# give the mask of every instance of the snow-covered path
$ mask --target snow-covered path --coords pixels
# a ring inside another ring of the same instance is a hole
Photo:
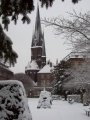
[[[54,99],[53,104],[51,108],[50,110],[50,108],[46,109],[40,108],[42,109],[37,109],[38,99],[34,98],[29,98],[28,101],[32,115],[33,120],[90,120],[90,117],[89,117],[85,115],[85,111],[84,110],[85,106],[81,105],[83,104],[77,103],[69,104],[67,101],[55,100]]]

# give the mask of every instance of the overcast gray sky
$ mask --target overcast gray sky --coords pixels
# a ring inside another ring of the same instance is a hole
[[[31,59],[31,48],[32,34],[34,29],[36,13],[36,8],[31,14],[30,13],[31,23],[27,25],[28,24],[21,24],[23,23],[19,20],[17,24],[18,25],[14,25],[14,23],[12,22],[9,27],[9,31],[7,32],[5,31],[10,38],[11,38],[13,42],[13,46],[14,50],[18,53],[18,56],[17,63],[14,68],[13,66],[11,69],[14,73],[23,72],[25,72],[25,67]],[[75,4],[75,5],[71,3],[71,0],[65,0],[65,2],[61,2],[61,0],[55,0],[53,5],[51,8],[48,8],[47,11],[45,7],[43,8],[40,7],[40,16],[41,18],[48,17],[48,18],[55,17],[59,17],[57,16],[64,17],[68,17],[66,12],[72,12],[74,8],[76,11],[77,12],[82,12],[84,13],[90,10],[90,0],[82,0],[77,4]],[[61,37],[54,34],[55,32],[54,30],[50,28],[45,28],[43,25],[42,28],[44,30],[45,38],[46,51],[47,59],[48,60],[50,59],[54,64],[57,58],[59,61],[65,57],[70,51],[69,49],[68,51],[68,45],[64,44],[65,40]],[[21,19],[21,18],[22,17],[18,18]],[[36,2],[35,3],[36,5]]]

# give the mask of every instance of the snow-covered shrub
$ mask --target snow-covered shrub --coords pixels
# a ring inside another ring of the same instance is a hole
[[[61,96],[59,95],[52,95],[52,100],[60,100],[61,98]]]
[[[86,91],[83,95],[83,104],[86,105],[90,105],[90,84],[88,83],[86,83],[86,87],[85,85]]]
[[[90,92],[88,95],[87,91],[85,94],[84,92],[83,99],[83,104],[84,106],[88,106],[90,103],[90,94],[89,96]]]
[[[38,108],[51,108],[52,100],[51,93],[47,91],[43,90],[45,91],[41,91],[38,104],[37,107]]]
[[[71,100],[70,99],[75,101],[73,102],[77,102],[80,103],[81,102],[81,98],[80,95],[74,94],[71,95],[67,95],[67,100]]]
[[[68,101],[68,103],[73,104],[74,103],[74,99],[69,98]]]
[[[31,113],[28,106],[28,102],[26,97],[25,90],[21,82],[20,82],[16,80],[10,80],[6,81],[0,81],[0,120],[32,120]]]
[[[63,84],[65,79],[66,81],[66,78],[71,74],[65,70],[71,67],[71,66],[69,62],[67,61],[62,61],[64,60],[60,61],[60,63],[58,63],[55,67],[54,65],[54,69],[52,71],[52,75],[54,79],[52,83],[53,86],[52,90],[52,94],[53,94],[56,95],[54,94],[61,95],[62,95],[64,91],[63,90]]]

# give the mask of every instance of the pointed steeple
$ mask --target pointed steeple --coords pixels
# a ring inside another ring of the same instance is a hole
[[[40,16],[39,9],[39,5],[37,3],[37,10],[36,15],[35,28],[34,32],[32,36],[32,47],[35,46],[42,46],[42,36],[43,38],[41,26]]]
[[[38,33],[42,34],[41,25],[40,16],[39,9],[39,5],[37,3],[37,10],[36,17],[35,28],[35,32],[40,32]]]
[[[39,5],[37,5],[36,19],[35,24],[35,29],[32,36],[31,51],[31,61],[34,60],[36,60],[37,63],[40,69],[41,68],[46,64],[46,57],[45,44],[44,37],[44,33],[42,33],[41,25],[40,16],[39,9]]]

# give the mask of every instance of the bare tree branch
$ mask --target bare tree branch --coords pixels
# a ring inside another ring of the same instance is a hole
[[[81,13],[77,14],[74,10],[73,13],[68,13],[71,18],[72,19],[59,18],[61,17],[49,19],[46,18],[42,20],[42,23],[46,26],[50,26],[54,28],[58,36],[59,35],[63,35],[66,39],[70,40],[68,41],[74,44],[74,47],[76,47],[76,45],[80,47],[81,48],[83,48],[79,46],[81,45],[82,47],[82,43],[84,48],[87,47],[88,49],[90,48],[86,46],[86,42],[88,45],[90,41],[90,12],[88,12],[84,14]]]

